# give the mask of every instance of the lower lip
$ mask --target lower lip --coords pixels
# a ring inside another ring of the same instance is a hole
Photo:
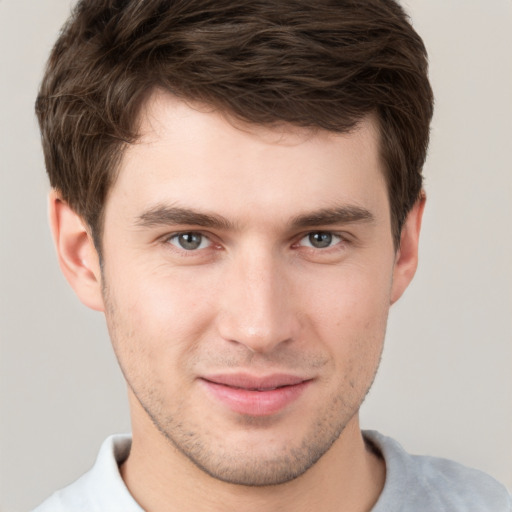
[[[212,395],[234,412],[245,415],[256,416],[268,416],[279,412],[299,398],[311,381],[306,381],[293,385],[280,387],[273,390],[261,391],[256,391],[231,387],[205,380],[201,380]]]

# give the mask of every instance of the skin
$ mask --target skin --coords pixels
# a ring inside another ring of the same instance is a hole
[[[281,125],[273,128],[240,124],[216,111],[180,101],[165,92],[154,92],[141,115],[141,140],[125,149],[118,178],[107,198],[103,237],[103,264],[101,268],[91,237],[80,218],[54,192],[50,199],[50,216],[62,270],[82,301],[88,306],[104,312],[115,351],[128,385],[133,429],[132,452],[120,471],[131,493],[146,510],[309,510],[370,511],[383,487],[385,466],[365,445],[359,427],[358,412],[374,378],[379,363],[390,305],[399,298],[416,272],[417,246],[424,200],[419,200],[409,215],[402,232],[400,250],[396,251],[392,240],[389,203],[380,159],[376,124],[370,116],[351,134],[336,134]],[[301,377],[308,384],[297,398],[275,412],[263,415],[237,413],[213,396],[204,381],[213,375],[241,373],[255,378],[283,374]]]

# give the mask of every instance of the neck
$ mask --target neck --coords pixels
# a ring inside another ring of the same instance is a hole
[[[206,512],[254,512],[264,510],[270,512],[302,512],[314,510],[327,512],[343,510],[347,512],[366,512],[371,510],[382,490],[385,478],[385,466],[383,461],[367,448],[360,431],[358,417],[354,416],[339,438],[317,463],[299,477],[287,483],[273,486],[253,487],[225,483],[210,476],[197,467],[158,432],[150,421],[138,421],[133,424],[133,440],[130,455],[121,468],[121,474],[129,490],[137,502],[148,512],[162,512],[171,509],[180,512],[190,512],[200,510]]]

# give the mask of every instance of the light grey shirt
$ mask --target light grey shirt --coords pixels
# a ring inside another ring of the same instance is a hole
[[[374,431],[364,431],[364,437],[382,456],[386,465],[386,479],[384,488],[372,512],[512,512],[512,498],[503,486],[481,471],[470,469],[452,461],[431,457],[410,455],[395,441]],[[128,456],[131,444],[130,435],[116,435],[106,439],[101,448],[95,464],[91,470],[69,486],[55,493],[32,512],[144,512],[130,494],[120,475],[119,466]]]

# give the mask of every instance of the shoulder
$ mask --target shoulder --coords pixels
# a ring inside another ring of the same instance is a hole
[[[119,472],[119,465],[125,460],[129,453],[131,445],[131,437],[127,435],[117,435],[108,437],[103,443],[93,468],[77,480],[68,486],[56,492],[34,510],[32,512],[98,512],[107,510],[111,512],[142,512],[142,510],[134,500],[125,485]]]
[[[386,464],[386,480],[384,489],[373,512],[384,512],[390,510],[422,510],[422,512],[512,512],[512,499],[506,488],[488,475],[478,470],[469,468],[450,460],[435,457],[410,455],[394,440],[373,431],[365,431],[364,438],[381,452]]]
[[[503,512],[512,512],[511,498],[505,487],[488,475],[478,470],[466,467],[452,461],[439,458],[420,456],[411,456],[412,465],[415,469],[415,481],[422,494],[427,494],[431,502],[440,506],[444,506],[447,510]]]

